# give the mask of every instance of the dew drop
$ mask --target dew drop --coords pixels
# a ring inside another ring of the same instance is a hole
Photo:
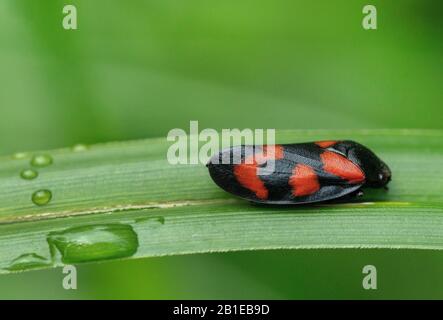
[[[165,221],[165,218],[162,216],[155,216],[151,217],[143,217],[135,219],[136,224],[137,223],[140,223],[147,222],[160,225],[164,225]]]
[[[51,156],[46,154],[42,154],[40,155],[35,155],[31,160],[31,165],[37,167],[45,167],[51,165],[53,162],[53,160]]]
[[[32,169],[24,169],[20,174],[21,178],[25,179],[26,180],[32,180],[38,177],[38,172]]]
[[[83,144],[77,144],[72,147],[72,151],[77,152],[83,152],[88,150],[88,146]]]
[[[17,152],[19,153],[15,153],[13,156],[14,159],[19,160],[24,159],[29,156],[28,155],[28,154],[24,152]]]
[[[49,260],[41,256],[34,253],[26,253],[28,254],[23,254],[13,260],[12,261],[9,267],[5,268],[6,270],[13,271],[19,271],[31,269],[44,267],[52,264]]]
[[[33,203],[39,206],[43,206],[48,204],[51,201],[52,197],[52,192],[48,190],[39,190],[35,192],[34,192],[32,196],[32,199]]]
[[[58,253],[63,263],[77,263],[129,257],[136,253],[139,244],[137,235],[130,225],[120,224],[106,224],[102,225],[90,225],[70,228],[65,230],[48,234],[47,239],[53,260]]]

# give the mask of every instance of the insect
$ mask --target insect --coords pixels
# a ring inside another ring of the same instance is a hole
[[[210,174],[215,183],[226,191],[235,195],[253,202],[273,204],[303,204],[361,195],[363,187],[378,188],[385,188],[391,179],[391,172],[388,166],[370,150],[357,142],[346,140],[341,141],[321,141],[305,143],[277,145],[265,145],[261,146],[249,145],[236,146],[222,151],[211,158],[207,165]]]

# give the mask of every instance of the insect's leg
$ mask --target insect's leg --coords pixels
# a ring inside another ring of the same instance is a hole
[[[359,198],[363,196],[364,194],[363,190],[361,189],[359,189],[355,191],[350,194],[350,197],[355,198]]]
[[[333,199],[327,202],[336,203],[342,203],[351,202],[357,200],[364,195],[364,194],[363,190],[359,189],[356,190],[350,193],[339,198]]]

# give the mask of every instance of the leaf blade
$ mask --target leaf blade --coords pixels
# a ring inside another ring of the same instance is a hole
[[[403,248],[443,249],[443,178],[443,170],[440,165],[443,161],[442,132],[437,130],[385,130],[363,131],[279,131],[277,137],[279,143],[328,139],[353,139],[369,146],[392,167],[393,179],[389,192],[373,191],[368,193],[363,204],[325,204],[287,208],[253,206],[246,202],[234,198],[216,187],[210,179],[203,165],[170,166],[166,160],[166,152],[169,145],[163,138],[93,146],[83,152],[74,152],[70,149],[52,151],[55,165],[41,170],[39,178],[32,182],[20,180],[19,173],[27,164],[28,159],[16,160],[6,157],[0,158],[0,204],[0,267],[3,273],[13,260],[22,254],[31,253],[50,258],[46,234],[76,226],[92,224],[122,223],[131,225],[139,236],[140,247],[133,258],[177,254],[219,251],[291,248]],[[31,192],[44,187],[54,191],[54,199],[48,207],[36,207],[30,200]],[[164,217],[164,224],[159,225],[151,218]]]

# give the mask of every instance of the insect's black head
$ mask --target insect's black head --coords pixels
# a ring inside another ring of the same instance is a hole
[[[391,176],[392,176],[390,168],[376,155],[370,150],[364,146],[358,143],[351,141],[343,141],[333,147],[346,154],[349,159],[358,164],[363,171],[365,175],[365,185],[369,187],[376,188],[381,188],[386,186],[391,180]]]
[[[371,187],[377,188],[381,188],[386,186],[391,180],[391,172],[389,168],[384,162],[380,160],[380,163],[378,167],[373,171],[368,173],[367,180],[367,185]]]

